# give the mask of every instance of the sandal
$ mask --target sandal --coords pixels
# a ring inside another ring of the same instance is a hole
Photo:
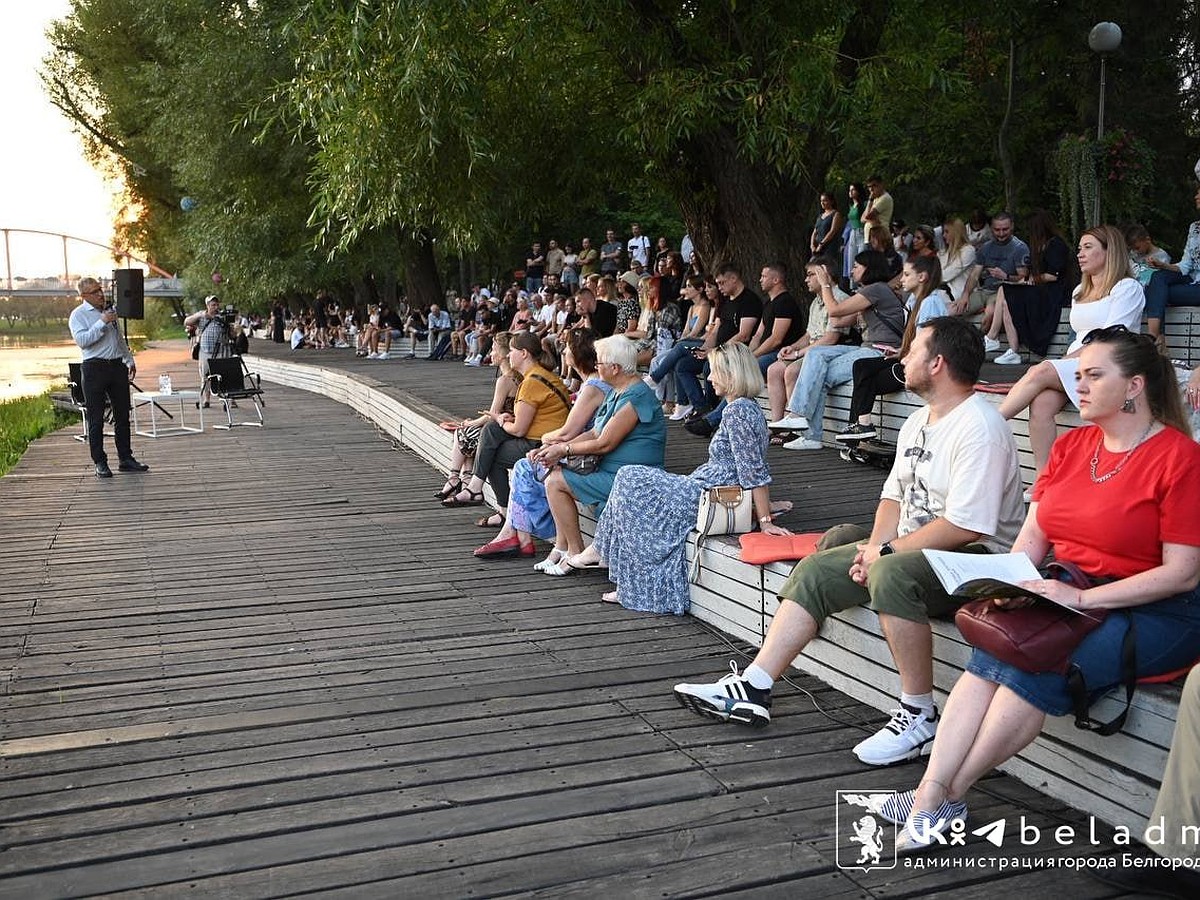
[[[452,495],[460,492],[463,488],[463,484],[460,475],[456,474],[449,477],[447,485],[434,494],[435,499],[444,500]]]
[[[476,506],[484,505],[483,491],[474,491],[464,488],[463,490],[442,501],[442,506],[446,508],[452,508]],[[464,500],[459,499],[460,493],[466,493],[469,497]]]
[[[496,512],[482,517],[475,522],[476,526],[482,528],[493,528],[502,527],[505,522],[505,518],[504,513]],[[493,519],[498,519],[498,521],[493,521]]]
[[[554,547],[548,556],[543,560],[533,566],[534,570],[540,572],[544,572],[547,567],[558,563],[567,556],[566,552]]]

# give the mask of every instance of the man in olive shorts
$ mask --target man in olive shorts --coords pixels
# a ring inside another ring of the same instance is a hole
[[[821,551],[798,563],[778,595],[782,601],[755,661],[740,675],[736,670],[713,684],[678,684],[674,695],[684,707],[706,717],[760,727],[770,722],[770,687],[818,632],[827,616],[864,603],[877,613],[901,678],[900,704],[885,727],[856,746],[853,752],[866,764],[885,765],[930,753],[938,716],[932,695],[932,633],[928,617],[948,613],[960,603],[945,593],[921,551],[925,548],[974,552],[1007,552],[1019,532],[1024,513],[1020,471],[1012,433],[993,405],[973,390],[984,356],[982,337],[970,324],[956,317],[939,317],[920,326],[904,361],[906,386],[924,399],[927,405],[911,415],[901,429],[895,463],[884,486],[872,530],[851,525],[832,528],[823,538]]]

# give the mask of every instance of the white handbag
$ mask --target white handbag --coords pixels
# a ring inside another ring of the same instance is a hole
[[[749,533],[753,528],[753,509],[752,492],[736,484],[708,488],[701,494],[695,530],[699,531],[690,579],[692,583],[698,583],[700,578],[700,559],[704,541],[711,536]]]

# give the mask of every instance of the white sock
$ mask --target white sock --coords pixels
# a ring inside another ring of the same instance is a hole
[[[754,688],[761,690],[769,690],[773,686],[774,680],[765,670],[755,664],[751,664],[742,673]]]
[[[933,699],[932,692],[919,695],[914,695],[902,692],[900,699],[902,704],[921,711],[929,718],[933,718],[936,710]]]

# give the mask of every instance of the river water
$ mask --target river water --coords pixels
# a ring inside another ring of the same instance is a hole
[[[61,339],[45,335],[29,336],[0,334],[0,402],[40,394],[51,388],[65,389],[69,363],[80,360],[80,350],[65,332]]]

